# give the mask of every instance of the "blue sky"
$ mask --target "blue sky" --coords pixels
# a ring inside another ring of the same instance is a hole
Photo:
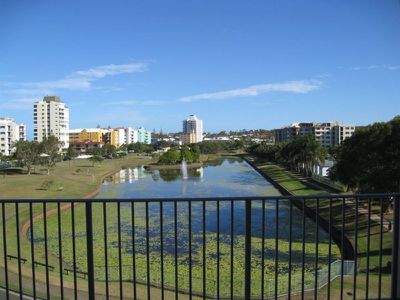
[[[144,126],[150,130],[177,131],[181,129],[181,120],[193,112],[203,119],[206,131],[280,127],[294,121],[321,121],[336,120],[360,125],[387,120],[400,113],[400,1],[320,1],[277,0],[273,1],[214,1],[25,1],[1,0],[0,5],[0,116],[9,116],[28,125],[29,133],[33,131],[32,103],[46,95],[59,95],[71,109],[71,128],[103,126]]]

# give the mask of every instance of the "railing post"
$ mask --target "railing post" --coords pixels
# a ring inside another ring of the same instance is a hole
[[[245,299],[250,299],[251,297],[251,205],[251,200],[247,199],[246,201],[245,199],[245,211],[246,215],[245,226]]]
[[[92,214],[92,204],[89,200],[85,205],[86,205],[86,226],[87,254],[87,261],[88,283],[88,299],[93,300],[95,299],[94,276],[93,250],[93,237]]]
[[[392,230],[393,235],[392,262],[392,280],[391,287],[392,285],[391,298],[394,299],[400,299],[400,241],[400,199],[398,195],[394,199],[393,227],[393,232]]]

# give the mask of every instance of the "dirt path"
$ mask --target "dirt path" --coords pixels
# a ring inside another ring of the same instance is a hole
[[[101,189],[102,182],[108,177],[114,174],[120,170],[115,170],[105,174],[101,176],[99,184],[94,191],[84,196],[82,199],[90,199],[94,198],[98,194]],[[21,225],[19,234],[21,238],[29,242],[28,235],[27,233],[30,228],[30,220],[29,218]],[[46,211],[46,217],[49,217],[55,214],[58,214],[58,209],[57,207]],[[44,218],[44,213],[41,213],[33,217],[32,222],[34,224]],[[9,279],[12,282],[18,282],[18,275],[12,272],[9,272]],[[66,203],[61,205],[60,206],[60,212],[71,208],[72,203]],[[46,291],[46,284],[43,282],[37,281],[38,287],[36,288]],[[65,287],[63,291],[67,294],[65,295],[70,294],[71,300],[74,296],[73,289],[69,289]],[[78,298],[87,299],[87,293],[78,289],[78,294],[82,295]],[[60,287],[57,285],[51,284],[51,289],[59,291]],[[74,207],[83,203],[82,201],[78,203],[74,203]],[[49,199],[49,203],[53,200]],[[4,269],[0,266],[0,270]],[[3,271],[1,274],[5,273]],[[114,299],[113,297],[109,299]]]

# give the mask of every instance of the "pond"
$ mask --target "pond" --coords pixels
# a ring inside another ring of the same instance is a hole
[[[125,282],[132,282],[134,271],[137,282],[146,282],[147,252],[150,260],[150,280],[152,284],[160,285],[162,268],[165,286],[173,288],[175,284],[175,271],[178,271],[178,288],[183,291],[189,291],[189,250],[191,255],[193,283],[192,290],[198,293],[202,293],[203,257],[206,261],[206,294],[216,296],[216,276],[217,272],[216,259],[219,246],[221,296],[229,297],[231,276],[233,281],[233,292],[235,296],[242,296],[244,291],[244,253],[245,245],[244,230],[245,226],[244,201],[235,201],[232,212],[231,201],[219,201],[220,221],[220,234],[217,236],[217,201],[207,201],[204,207],[202,202],[195,197],[278,196],[279,192],[244,160],[234,157],[227,157],[208,162],[199,168],[188,168],[186,177],[186,170],[163,169],[153,170],[141,167],[122,170],[104,181],[98,198],[126,198],[127,202],[113,203],[93,203],[93,223],[94,263],[96,280],[105,281],[105,251],[104,228],[106,228],[107,238],[108,280],[117,283],[121,274]],[[276,215],[276,202],[273,198],[265,202],[265,240],[262,239],[262,219],[263,213],[261,201],[252,201],[252,236],[251,240],[252,252],[252,290],[255,296],[260,296],[261,286],[262,244],[264,244],[265,268],[264,276],[265,284],[268,288],[264,296],[273,296],[276,274],[278,281],[277,289],[279,294],[287,292],[288,270],[292,270],[292,290],[297,291],[302,288],[301,271],[303,263],[306,273],[304,287],[312,288],[314,281],[316,226],[312,220],[304,219],[305,235],[303,235],[303,220],[301,211],[293,206],[292,243],[289,243],[289,204],[287,199],[279,200],[279,211]],[[77,265],[82,270],[86,269],[85,251],[86,239],[85,205],[77,205],[75,209],[75,234]],[[72,245],[71,210],[63,210],[61,218],[63,231],[62,235],[63,257],[65,264],[73,265]],[[55,215],[48,218],[48,243],[52,259],[58,256],[57,219]],[[329,262],[328,255],[328,236],[321,227],[318,237],[319,241],[318,258],[320,268],[325,268]],[[37,247],[41,248],[43,243],[43,223],[40,219],[35,226],[35,240]],[[128,199],[159,198],[166,201],[148,203],[148,219],[146,219],[146,204],[140,200],[133,202]],[[183,197],[195,198],[189,201],[175,203],[169,200]],[[338,247],[332,245],[332,260],[339,256]],[[175,208],[177,225],[177,243],[175,243]],[[189,236],[193,237],[190,250],[188,244]],[[233,216],[233,236],[231,230],[231,212]],[[289,250],[291,246],[291,263],[289,266]],[[274,251],[278,240],[279,246],[278,252]],[[202,248],[204,237],[206,241],[206,248]],[[189,228],[189,214],[191,218],[191,232]],[[119,271],[119,260],[123,266]],[[276,223],[279,233],[276,237]],[[231,244],[234,250],[232,259]],[[107,221],[103,217],[106,211]],[[304,248],[305,256],[301,256]],[[274,257],[278,257],[277,265]],[[175,246],[177,257],[175,261]]]
[[[279,191],[244,160],[236,157],[226,157],[207,162],[201,168],[177,169],[148,169],[143,166],[129,169],[124,169],[104,181],[99,198],[159,198],[168,199],[175,198],[261,196],[280,196]],[[270,272],[274,269],[276,226],[278,220],[279,257],[278,273],[283,280],[277,290],[285,291],[288,270],[289,204],[287,200],[279,201],[279,211],[276,215],[276,200],[267,200],[265,213],[266,223],[265,233],[266,280],[272,280]],[[235,267],[235,294],[241,295],[243,284],[243,278],[240,270],[243,266],[244,254],[245,209],[243,200],[234,203]],[[184,290],[187,285],[184,273],[188,263],[188,224],[189,208],[187,202],[177,203],[178,243],[177,250],[179,258],[179,275],[183,274],[180,285]],[[163,205],[163,252],[168,263],[166,275],[172,282],[175,250],[174,229],[174,203],[167,201]],[[201,277],[203,226],[202,214],[203,210],[202,202],[192,201],[191,211],[192,219],[192,249],[193,273]],[[205,226],[208,251],[207,258],[212,278],[215,274],[215,268],[217,220],[217,202],[211,201],[205,205]],[[222,267],[230,267],[231,201],[222,201],[220,205],[220,254]],[[262,227],[262,201],[253,201],[252,206],[252,255],[257,263],[253,275],[253,279],[260,278],[260,267]],[[302,211],[293,206],[292,251],[292,262],[293,278],[298,278],[296,274],[302,263],[302,251],[303,225]],[[160,203],[150,203],[149,208],[150,227],[149,231],[151,255],[156,258],[160,253]],[[305,249],[306,253],[305,264],[308,274],[312,274],[313,265],[315,258],[315,222],[305,218]],[[145,208],[143,203],[136,203],[135,209],[139,224],[135,229],[137,245],[135,251],[137,255],[146,256],[145,240]],[[129,220],[122,222],[123,247],[126,254],[133,253],[132,243],[129,238],[133,233]],[[327,264],[327,244],[328,236],[321,227],[319,233],[320,248],[319,259],[322,267]],[[211,279],[206,290],[211,294],[215,294],[215,283]],[[127,212],[132,207],[130,203],[121,203],[122,210]],[[229,282],[229,275],[222,280],[225,287],[225,280]],[[259,291],[260,286],[255,283],[254,290]],[[113,226],[110,231],[116,233],[117,227]],[[333,249],[333,257],[337,256],[337,249]],[[314,283],[311,275],[307,283]],[[117,249],[119,244],[115,243],[111,246]],[[223,288],[225,295],[230,290]],[[155,274],[159,273],[159,269],[155,268]],[[159,278],[152,279],[157,282]]]
[[[239,158],[231,157],[214,160],[207,162],[200,168],[187,168],[187,178],[184,177],[185,170],[177,169],[162,169],[148,170],[143,166],[134,168],[124,169],[105,180],[98,197],[105,198],[109,197],[118,198],[155,198],[188,197],[218,197],[241,196],[272,196],[281,195],[278,191],[245,161]]]

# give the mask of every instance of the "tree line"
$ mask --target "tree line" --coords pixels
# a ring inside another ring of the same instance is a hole
[[[48,176],[50,173],[50,169],[55,165],[58,160],[61,160],[60,149],[62,147],[62,143],[54,136],[50,136],[41,142],[33,141],[17,141],[14,146],[15,147],[15,151],[12,158],[16,159],[20,166],[27,168],[27,172],[30,176],[33,164],[40,164],[46,167]]]
[[[188,164],[193,163],[200,162],[200,150],[198,146],[194,144],[190,148],[189,146],[185,146],[179,149],[171,149],[164,153],[159,157],[158,164],[167,165],[177,164],[182,162],[184,159]]]
[[[285,166],[289,169],[302,173],[305,175],[311,175],[312,169],[314,165],[323,163],[327,156],[327,150],[311,135],[304,136],[297,136],[289,141],[272,145],[266,143],[256,144],[248,148],[248,152],[254,155]]]
[[[196,143],[183,146],[182,147],[175,144],[171,147],[171,149],[161,155],[158,162],[160,164],[175,164],[180,163],[184,160],[188,163],[193,163],[200,162],[201,154],[216,154],[225,151],[229,151],[241,149],[245,146],[243,140],[235,140],[233,141],[203,141],[199,143]]]
[[[349,189],[357,192],[380,193],[385,193],[400,192],[400,115],[388,122],[381,122],[359,128],[352,137],[345,140],[340,146],[333,149],[333,155],[336,163],[330,172],[331,178],[339,181],[347,185]]]
[[[366,126],[358,127],[353,135],[345,140],[340,144],[325,150],[312,135],[296,137],[287,142],[279,143],[274,145],[263,143],[249,147],[247,151],[256,156],[285,166],[293,170],[310,175],[312,166],[317,163],[322,163],[329,153],[334,161],[334,165],[329,171],[329,177],[333,180],[338,181],[347,186],[349,191],[364,193],[387,193],[400,192],[400,115],[388,122],[381,122]]]

